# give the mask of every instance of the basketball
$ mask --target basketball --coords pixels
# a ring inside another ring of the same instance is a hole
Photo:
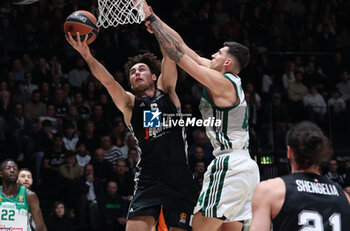
[[[79,32],[81,41],[85,40],[85,36],[87,33],[88,37],[87,40],[87,44],[89,44],[93,42],[96,38],[99,31],[99,29],[96,24],[97,22],[96,17],[91,13],[87,11],[80,10],[74,12],[68,16],[64,24],[64,32],[66,33],[70,32],[72,36],[75,40],[77,40],[76,36],[77,37],[76,33]]]

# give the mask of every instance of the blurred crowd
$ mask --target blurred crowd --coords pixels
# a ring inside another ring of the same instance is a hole
[[[87,10],[98,16],[97,0],[86,1],[70,0],[42,0],[29,6],[13,6],[9,0],[2,0],[0,7],[0,159],[10,157],[30,167],[37,182],[57,190],[57,198],[64,201],[72,216],[76,215],[80,223],[96,228],[101,218],[114,220],[107,215],[106,209],[112,209],[114,215],[120,218],[116,224],[109,224],[111,228],[124,225],[127,206],[133,192],[133,179],[139,154],[135,140],[128,131],[121,113],[114,105],[106,90],[91,74],[83,59],[69,45],[64,38],[63,25],[66,17],[75,10]],[[250,116],[250,149],[252,156],[271,155],[277,160],[285,157],[285,135],[291,123],[307,119],[320,125],[330,138],[336,154],[349,155],[350,117],[350,2],[345,0],[228,0],[216,1],[182,0],[172,1],[171,6],[165,9],[162,0],[148,1],[162,19],[180,33],[188,45],[202,55],[209,58],[226,41],[237,41],[250,48],[252,58],[250,64],[241,74]],[[97,39],[90,47],[94,55],[126,90],[131,91],[123,67],[128,57],[150,50],[161,57],[157,42],[145,29],[143,25],[134,24],[101,30]],[[194,173],[199,191],[206,168],[212,159],[212,148],[202,128],[187,128],[189,148],[189,164]],[[200,118],[198,106],[203,86],[179,69],[177,90],[184,112]],[[333,171],[330,163],[325,173],[338,180],[342,177],[344,188],[346,183],[345,172],[350,166],[348,161]]]

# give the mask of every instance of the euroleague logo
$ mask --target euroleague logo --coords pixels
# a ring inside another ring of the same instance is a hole
[[[185,224],[187,219],[187,214],[184,212],[180,214],[180,218],[179,222]]]
[[[85,17],[80,13],[79,12],[71,15],[70,14],[70,18],[75,18],[85,23],[86,23],[87,19],[87,17]]]

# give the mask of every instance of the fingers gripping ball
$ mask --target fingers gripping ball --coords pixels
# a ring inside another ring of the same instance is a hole
[[[71,14],[67,17],[66,21],[64,24],[64,32],[67,34],[69,31],[75,40],[77,40],[77,32],[79,32],[81,41],[84,41],[86,33],[88,36],[87,41],[87,45],[93,42],[96,38],[99,31],[99,29],[96,24],[97,20],[93,14],[87,11],[79,10],[81,11],[76,11]]]

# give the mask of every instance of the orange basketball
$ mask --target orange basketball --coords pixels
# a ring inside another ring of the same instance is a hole
[[[99,29],[96,24],[97,22],[96,17],[91,13],[87,11],[81,10],[74,12],[68,16],[65,23],[64,24],[64,32],[66,33],[70,32],[73,38],[76,40],[76,33],[79,32],[81,41],[85,40],[85,35],[87,34],[88,35],[87,44],[89,44],[93,42],[96,38],[99,31]]]

